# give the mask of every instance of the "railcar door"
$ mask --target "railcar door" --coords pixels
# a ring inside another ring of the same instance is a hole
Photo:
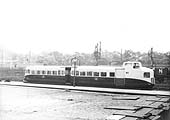
[[[66,67],[65,70],[65,84],[69,84],[70,86],[71,82],[71,67]]]
[[[125,69],[123,68],[116,68],[115,71],[115,81],[114,82],[116,87],[125,87]]]

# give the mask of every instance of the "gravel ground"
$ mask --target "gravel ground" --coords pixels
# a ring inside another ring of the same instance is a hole
[[[131,100],[113,100],[112,98],[115,96],[133,96],[131,95],[108,94],[89,92],[84,92],[72,91],[53,89],[39,88],[27,87],[5,86],[0,86],[0,119],[3,120],[103,120],[117,111],[116,110],[104,109],[106,107],[115,105],[126,106],[132,106],[136,104],[136,102]]]

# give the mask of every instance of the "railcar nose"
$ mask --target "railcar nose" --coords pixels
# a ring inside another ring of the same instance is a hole
[[[155,78],[151,78],[151,83],[154,84],[155,84]]]

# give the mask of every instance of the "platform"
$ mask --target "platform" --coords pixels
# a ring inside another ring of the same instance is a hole
[[[22,102],[18,102],[19,106],[26,107],[23,105],[19,105],[23,102],[29,102],[29,100],[33,101],[36,98],[31,96],[34,94],[38,98],[44,98],[40,100],[51,101],[53,98],[55,104],[51,106],[43,106],[46,110],[50,110],[45,112],[47,114],[51,114],[53,119],[57,112],[58,111],[62,110],[61,103],[66,103],[69,105],[65,111],[69,117],[73,117],[73,112],[75,116],[80,115],[80,119],[83,116],[87,116],[88,120],[89,111],[87,110],[92,110],[94,112],[91,117],[97,115],[99,109],[100,116],[105,117],[105,120],[169,120],[170,114],[170,95],[169,91],[144,90],[121,89],[109,88],[86,87],[76,86],[76,87],[65,85],[58,85],[36,84],[31,83],[13,82],[0,82],[0,87],[7,89],[15,89],[15,93],[19,89],[18,91],[22,92],[22,94],[16,94]],[[32,106],[29,112],[24,110],[29,110],[24,108],[20,110],[18,107],[10,108],[10,111],[16,111],[9,114],[15,114],[17,110],[21,113],[24,111],[21,117],[25,116],[25,113],[29,113],[29,118],[31,113],[32,117],[33,116],[41,113],[40,109],[36,109],[33,103],[28,106]],[[49,94],[51,90],[49,89],[58,89],[63,91],[58,93],[55,90],[55,94]],[[75,114],[71,109],[81,110]],[[1,94],[5,96],[11,97],[12,92],[9,92],[9,95]],[[39,90],[44,92],[33,92],[29,91],[31,90],[35,91]],[[49,98],[46,95],[43,97],[45,91],[48,93]],[[72,112],[70,112],[70,116],[68,115],[69,107]],[[108,113],[110,114],[104,114],[105,116],[100,115],[104,112]],[[42,109],[41,103],[40,106],[36,101],[36,106],[38,105]],[[46,89],[37,89],[35,88],[48,88]],[[86,91],[84,92],[76,92],[78,91]],[[82,116],[78,113],[83,113]],[[17,85],[19,87],[12,87]],[[11,87],[5,87],[10,85]],[[27,87],[27,89],[21,89]],[[12,101],[13,103],[12,99],[7,99]],[[49,104],[53,102],[47,102]],[[22,95],[27,95],[23,97]],[[13,97],[16,99],[18,97]],[[93,92],[95,92],[93,96]],[[58,102],[62,102],[60,103],[58,104]],[[56,108],[57,105],[59,106]],[[88,108],[91,107],[91,109]],[[1,90],[4,91],[6,90]],[[18,100],[13,100],[16,101]],[[50,108],[53,107],[55,108]]]
[[[41,84],[28,83],[18,82],[0,82],[0,85],[8,85],[15,86],[32,87],[42,88],[59,89],[75,90],[80,91],[89,91],[96,92],[111,93],[126,94],[143,95],[153,95],[153,96],[157,95],[160,96],[158,95],[165,96],[170,96],[170,92],[168,91],[152,90],[144,90],[124,89],[108,88],[91,87],[78,86],[72,87],[74,86],[62,85],[57,85]]]

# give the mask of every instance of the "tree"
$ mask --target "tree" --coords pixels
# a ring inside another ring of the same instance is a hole
[[[128,61],[135,61],[136,60],[136,56],[135,52],[134,52],[131,50],[125,50],[125,52],[123,54],[123,62]]]
[[[166,60],[168,65],[170,66],[170,51],[166,53],[165,54],[165,55],[167,59]]]

